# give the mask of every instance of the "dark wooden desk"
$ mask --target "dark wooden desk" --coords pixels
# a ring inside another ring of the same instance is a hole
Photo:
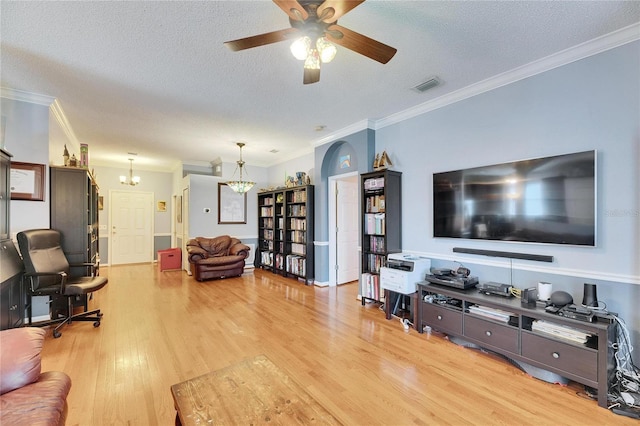
[[[170,386],[177,412],[176,425],[204,425],[208,424],[225,425],[274,423],[272,424],[316,424],[339,425],[338,421],[297,383],[289,377],[265,356],[261,356]]]
[[[407,317],[410,319],[416,329],[418,322],[418,292],[411,293],[409,295],[392,291],[387,289],[384,290],[385,306],[384,305],[385,313],[385,318],[389,321],[395,313],[392,305],[396,304],[391,302],[391,294],[396,295],[400,298],[409,298],[409,303],[411,308]]]

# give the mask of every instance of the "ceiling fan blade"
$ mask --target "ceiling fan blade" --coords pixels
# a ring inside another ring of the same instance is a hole
[[[294,28],[288,28],[286,29],[280,30],[249,37],[231,41],[223,42],[227,47],[233,51],[238,51],[283,41],[298,37],[299,37],[299,30]]]
[[[277,5],[292,19],[296,21],[301,20],[305,20],[309,17],[307,12],[298,1],[294,0],[272,0]],[[294,12],[294,10],[298,12]]]
[[[320,69],[310,69],[304,68],[303,84],[310,84],[318,82],[320,79]]]
[[[319,17],[323,17],[323,13],[328,13],[322,20],[327,23],[334,22],[342,16],[348,12],[364,2],[366,0],[359,0],[355,1],[347,0],[327,0],[319,6],[318,5],[317,14]],[[331,13],[326,9],[332,8],[335,12]]]
[[[381,63],[386,64],[396,53],[397,49],[353,31],[339,25],[334,24],[329,26],[325,34],[330,41],[336,44],[368,57]],[[342,37],[338,36],[341,32]]]

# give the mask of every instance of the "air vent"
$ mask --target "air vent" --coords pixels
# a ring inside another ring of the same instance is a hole
[[[440,85],[440,81],[437,77],[434,77],[430,78],[424,82],[419,84],[412,89],[414,90],[421,93],[439,85]]]

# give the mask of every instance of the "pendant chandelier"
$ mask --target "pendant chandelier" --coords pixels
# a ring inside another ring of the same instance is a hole
[[[133,175],[132,164],[133,160],[131,157],[129,160],[130,162],[130,166],[128,179],[126,176],[122,175],[119,177],[120,183],[126,185],[135,186],[139,184],[141,180],[139,176],[135,176]]]
[[[248,192],[255,184],[255,182],[243,180],[243,170],[245,163],[242,158],[242,148],[246,144],[242,142],[238,142],[237,145],[240,149],[240,160],[237,161],[237,166],[232,177],[232,180],[235,176],[235,172],[239,170],[239,180],[234,180],[228,181],[227,184],[234,192],[242,194]]]

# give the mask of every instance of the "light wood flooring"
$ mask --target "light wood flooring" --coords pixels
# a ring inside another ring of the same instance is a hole
[[[102,325],[96,329],[89,323],[78,322],[62,329],[62,337],[55,339],[48,332],[43,353],[43,370],[61,370],[70,375],[73,383],[68,400],[67,425],[173,425],[175,414],[170,385],[264,354],[345,425],[458,425],[469,424],[490,425],[577,425],[639,424],[633,420],[611,413],[583,395],[582,387],[576,384],[565,387],[531,378],[509,363],[496,356],[455,345],[438,335],[419,334],[414,330],[405,331],[398,320],[387,320],[377,305],[362,306],[357,299],[357,284],[328,288],[310,286],[260,270],[250,270],[241,277],[200,283],[181,271],[159,271],[154,264],[102,267],[100,273],[109,277],[109,284],[95,295],[89,307],[100,307],[104,313]]]

